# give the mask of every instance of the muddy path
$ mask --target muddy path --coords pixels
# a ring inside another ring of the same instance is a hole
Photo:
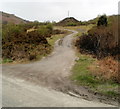
[[[95,94],[91,92],[85,87],[75,85],[72,81],[70,81],[69,77],[71,74],[71,69],[75,62],[75,60],[77,57],[75,56],[75,52],[72,46],[73,37],[76,33],[77,35],[77,31],[68,30],[73,32],[71,33],[73,34],[68,35],[62,39],[58,40],[55,44],[55,47],[53,53],[47,57],[42,59],[42,60],[26,64],[7,65],[3,65],[2,67],[4,76],[14,78],[12,79],[17,78],[30,82],[34,83],[34,84],[42,86],[51,88],[55,90],[63,92],[75,97],[82,98],[92,101],[96,101],[106,103],[118,105],[117,104],[116,102],[112,100],[112,101],[107,98],[103,97],[100,95]]]

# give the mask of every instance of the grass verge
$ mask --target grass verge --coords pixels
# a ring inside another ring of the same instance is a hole
[[[117,98],[117,100],[120,96],[120,93],[118,92],[118,88],[120,85],[120,84],[118,84],[112,81],[108,80],[109,81],[104,81],[102,77],[100,78],[96,78],[89,69],[89,66],[93,64],[95,64],[93,63],[97,60],[88,55],[84,55],[80,54],[78,55],[79,59],[76,62],[76,63],[72,69],[73,74],[72,74],[70,78],[78,85],[87,86],[91,91],[96,92],[103,95],[113,98]]]

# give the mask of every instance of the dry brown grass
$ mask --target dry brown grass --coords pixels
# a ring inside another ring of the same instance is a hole
[[[107,57],[101,60],[98,60],[95,64],[89,67],[90,70],[95,77],[96,75],[96,78],[100,79],[101,77],[104,81],[109,80],[111,81],[111,80],[115,82],[120,83],[120,79],[119,72],[120,72],[118,67],[120,64],[118,61],[113,59],[113,57]]]

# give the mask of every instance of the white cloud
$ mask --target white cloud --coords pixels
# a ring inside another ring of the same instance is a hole
[[[53,21],[58,21],[68,16],[67,15],[68,9],[70,12],[70,16],[72,16],[78,19],[79,20],[88,20],[97,16],[97,15],[106,13],[108,15],[117,14],[118,12],[118,0],[34,0],[34,3],[33,0],[6,0],[2,1],[2,6],[0,10],[17,15],[18,16],[24,18],[28,20],[33,20],[46,21],[48,20]]]

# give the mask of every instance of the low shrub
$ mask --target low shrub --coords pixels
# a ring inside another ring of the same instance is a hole
[[[49,24],[45,25],[39,26],[38,31],[40,35],[47,38],[47,37],[51,37],[51,36],[53,32],[53,28],[51,24]]]
[[[40,30],[38,29],[37,31],[37,29],[33,31],[27,32],[26,30],[28,29],[29,25],[30,24],[22,24],[18,25],[12,24],[6,24],[8,25],[3,25],[2,36],[2,55],[3,59],[11,59],[15,61],[16,60],[21,60],[26,59],[31,60],[36,59],[37,55],[42,55],[50,53],[50,46],[47,41],[46,38],[47,37],[51,37],[52,31],[52,26],[50,25],[41,26]],[[42,32],[40,31],[45,30]]]
[[[112,56],[116,58],[118,58],[118,56],[120,53],[120,38],[118,36],[118,30],[119,28],[118,27],[118,23],[116,18],[112,23],[113,24],[108,25],[107,27],[103,26],[98,27],[94,27],[90,30],[89,30],[87,35],[85,34],[79,37],[79,38],[76,43],[76,44],[81,51],[88,52],[94,54],[99,58],[102,58],[108,56]]]

